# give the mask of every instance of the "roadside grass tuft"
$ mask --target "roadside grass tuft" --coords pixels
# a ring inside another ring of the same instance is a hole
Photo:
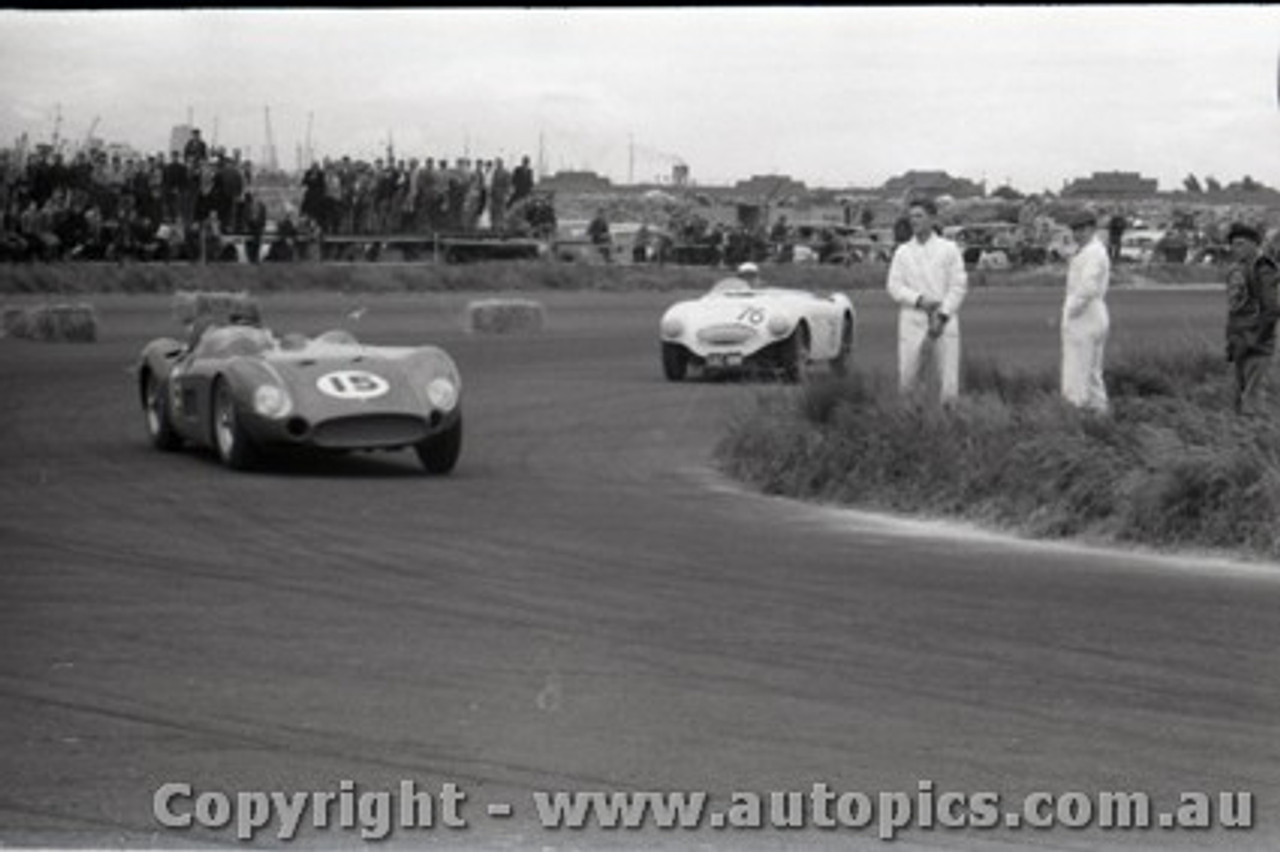
[[[1230,411],[1230,381],[1223,357],[1201,342],[1182,347],[1125,353],[1106,369],[1112,412],[1106,417],[1078,410],[1060,400],[1055,371],[1021,371],[982,361],[965,363],[961,399],[945,408],[928,395],[901,397],[888,377],[855,372],[842,379],[824,378],[799,391],[761,392],[754,405],[734,419],[715,451],[719,465],[728,474],[770,494],[898,512],[969,520],[1035,537],[1076,537],[1165,548],[1222,550],[1271,558],[1280,557],[1280,403],[1273,402],[1270,417],[1240,418]]]
[[[555,290],[578,291],[649,291],[704,290],[733,271],[695,266],[609,265],[544,261],[505,261],[450,265],[429,263],[380,263],[196,264],[130,263],[0,264],[0,294],[166,293],[181,290],[249,291],[255,293],[315,291],[363,293],[422,292],[510,292]],[[888,267],[881,263],[851,266],[782,265],[766,267],[767,283],[784,287],[827,291],[883,288]]]

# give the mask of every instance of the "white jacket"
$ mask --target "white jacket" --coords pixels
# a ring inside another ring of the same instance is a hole
[[[1109,320],[1105,299],[1109,284],[1110,262],[1107,250],[1097,233],[1073,256],[1068,270],[1062,320],[1064,330],[1077,334],[1090,334],[1103,332],[1108,328]]]
[[[923,244],[914,237],[897,248],[893,256],[888,276],[887,287],[889,295],[905,309],[914,308],[920,296],[941,302],[941,313],[954,316],[960,308],[967,292],[967,276],[960,251],[954,242],[932,234]]]

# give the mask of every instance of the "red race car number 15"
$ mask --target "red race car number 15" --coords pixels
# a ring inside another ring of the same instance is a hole
[[[364,371],[348,370],[327,373],[317,379],[317,386],[320,391],[334,398],[350,400],[363,400],[379,397],[389,390],[389,383],[380,376]]]

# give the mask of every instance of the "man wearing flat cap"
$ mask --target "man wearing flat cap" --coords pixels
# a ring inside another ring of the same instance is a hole
[[[1070,223],[1078,249],[1071,261],[1068,269],[1061,327],[1062,346],[1061,395],[1073,405],[1102,413],[1107,412],[1108,402],[1103,376],[1104,351],[1109,331],[1109,315],[1105,302],[1110,273],[1110,261],[1107,248],[1099,237],[1095,213],[1082,210],[1072,215]]]
[[[1263,413],[1267,388],[1267,376],[1275,346],[1276,323],[1280,316],[1280,301],[1277,296],[1277,287],[1280,282],[1280,270],[1272,259],[1261,252],[1262,237],[1257,228],[1241,223],[1231,225],[1228,235],[1233,264],[1227,276],[1228,315],[1226,328],[1228,361],[1234,365],[1234,409],[1239,414],[1254,415]]]

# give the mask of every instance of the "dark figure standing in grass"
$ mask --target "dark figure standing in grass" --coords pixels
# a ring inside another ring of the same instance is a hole
[[[1266,400],[1268,375],[1275,346],[1276,323],[1280,316],[1280,301],[1277,296],[1277,287],[1280,282],[1280,269],[1274,261],[1260,251],[1262,239],[1258,229],[1238,222],[1229,229],[1228,238],[1234,263],[1227,276],[1228,315],[1227,322],[1227,360],[1234,364],[1234,408],[1237,413],[1251,415],[1263,413]]]
[[[599,209],[589,224],[588,231],[588,236],[606,263],[611,261],[612,242],[610,232],[609,224],[603,209]]]
[[[1120,262],[1121,252],[1123,235],[1128,226],[1126,219],[1122,212],[1117,210],[1108,222],[1109,247],[1110,259],[1114,262]]]

